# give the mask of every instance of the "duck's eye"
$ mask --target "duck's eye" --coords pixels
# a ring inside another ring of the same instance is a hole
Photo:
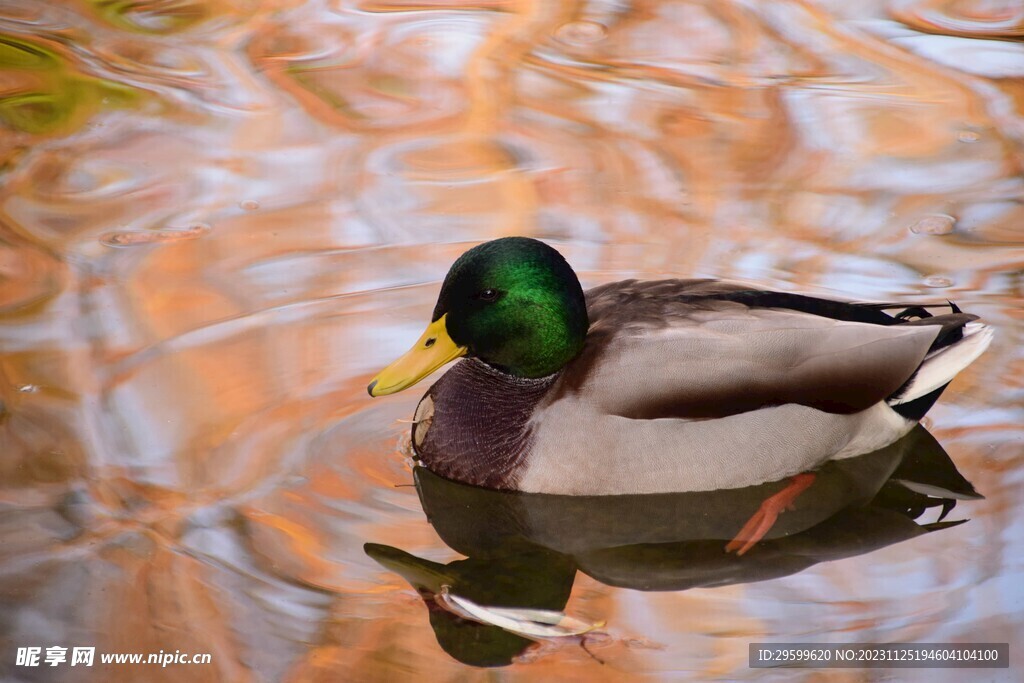
[[[484,290],[483,290],[476,295],[478,299],[485,301],[493,301],[497,298],[498,294],[497,290],[489,288]]]

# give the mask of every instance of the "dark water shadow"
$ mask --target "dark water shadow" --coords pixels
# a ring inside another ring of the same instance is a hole
[[[443,589],[481,605],[550,610],[564,610],[578,570],[607,585],[643,591],[674,591],[768,580],[797,573],[818,563],[856,556],[968,521],[943,521],[958,501],[981,498],[926,429],[918,427],[903,439],[881,450],[855,458],[830,462],[818,470],[814,483],[797,498],[795,509],[783,513],[764,539],[743,556],[724,551],[727,544],[766,498],[786,487],[786,480],[722,491],[618,496],[568,496],[497,491],[452,482],[419,467],[415,472],[416,485],[426,516],[444,542],[467,559],[441,564],[419,558],[397,548],[369,543],[364,547],[369,557],[402,576],[420,593],[428,609],[431,626],[442,648],[461,662],[477,666],[505,666],[532,644],[530,639],[496,626],[467,619],[443,608],[436,597]],[[926,523],[916,521],[932,508],[937,521]]]

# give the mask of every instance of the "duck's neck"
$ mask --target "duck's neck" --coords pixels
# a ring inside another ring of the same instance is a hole
[[[413,443],[417,455],[425,467],[442,476],[466,483],[493,488],[515,489],[530,446],[529,419],[556,379],[557,374],[535,379],[517,377],[501,372],[476,359],[458,362],[434,384],[420,402],[414,418]]]

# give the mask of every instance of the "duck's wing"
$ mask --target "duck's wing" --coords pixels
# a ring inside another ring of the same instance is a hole
[[[976,317],[957,313],[910,321],[885,314],[883,305],[846,303],[790,294],[753,290],[740,285],[704,280],[667,280],[650,282],[622,281],[588,291],[587,296],[591,327],[583,353],[564,370],[556,390],[589,403],[605,414],[638,419],[677,418],[716,418],[776,405],[799,404],[834,413],[848,414],[862,411],[896,393],[913,375],[931,350]]]

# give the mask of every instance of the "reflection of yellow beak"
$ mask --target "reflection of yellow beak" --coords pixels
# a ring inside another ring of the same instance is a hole
[[[446,327],[446,314],[428,326],[426,330],[410,350],[379,373],[368,386],[368,393],[373,397],[396,393],[415,384],[441,366],[467,353],[466,347],[457,346],[448,334]]]

